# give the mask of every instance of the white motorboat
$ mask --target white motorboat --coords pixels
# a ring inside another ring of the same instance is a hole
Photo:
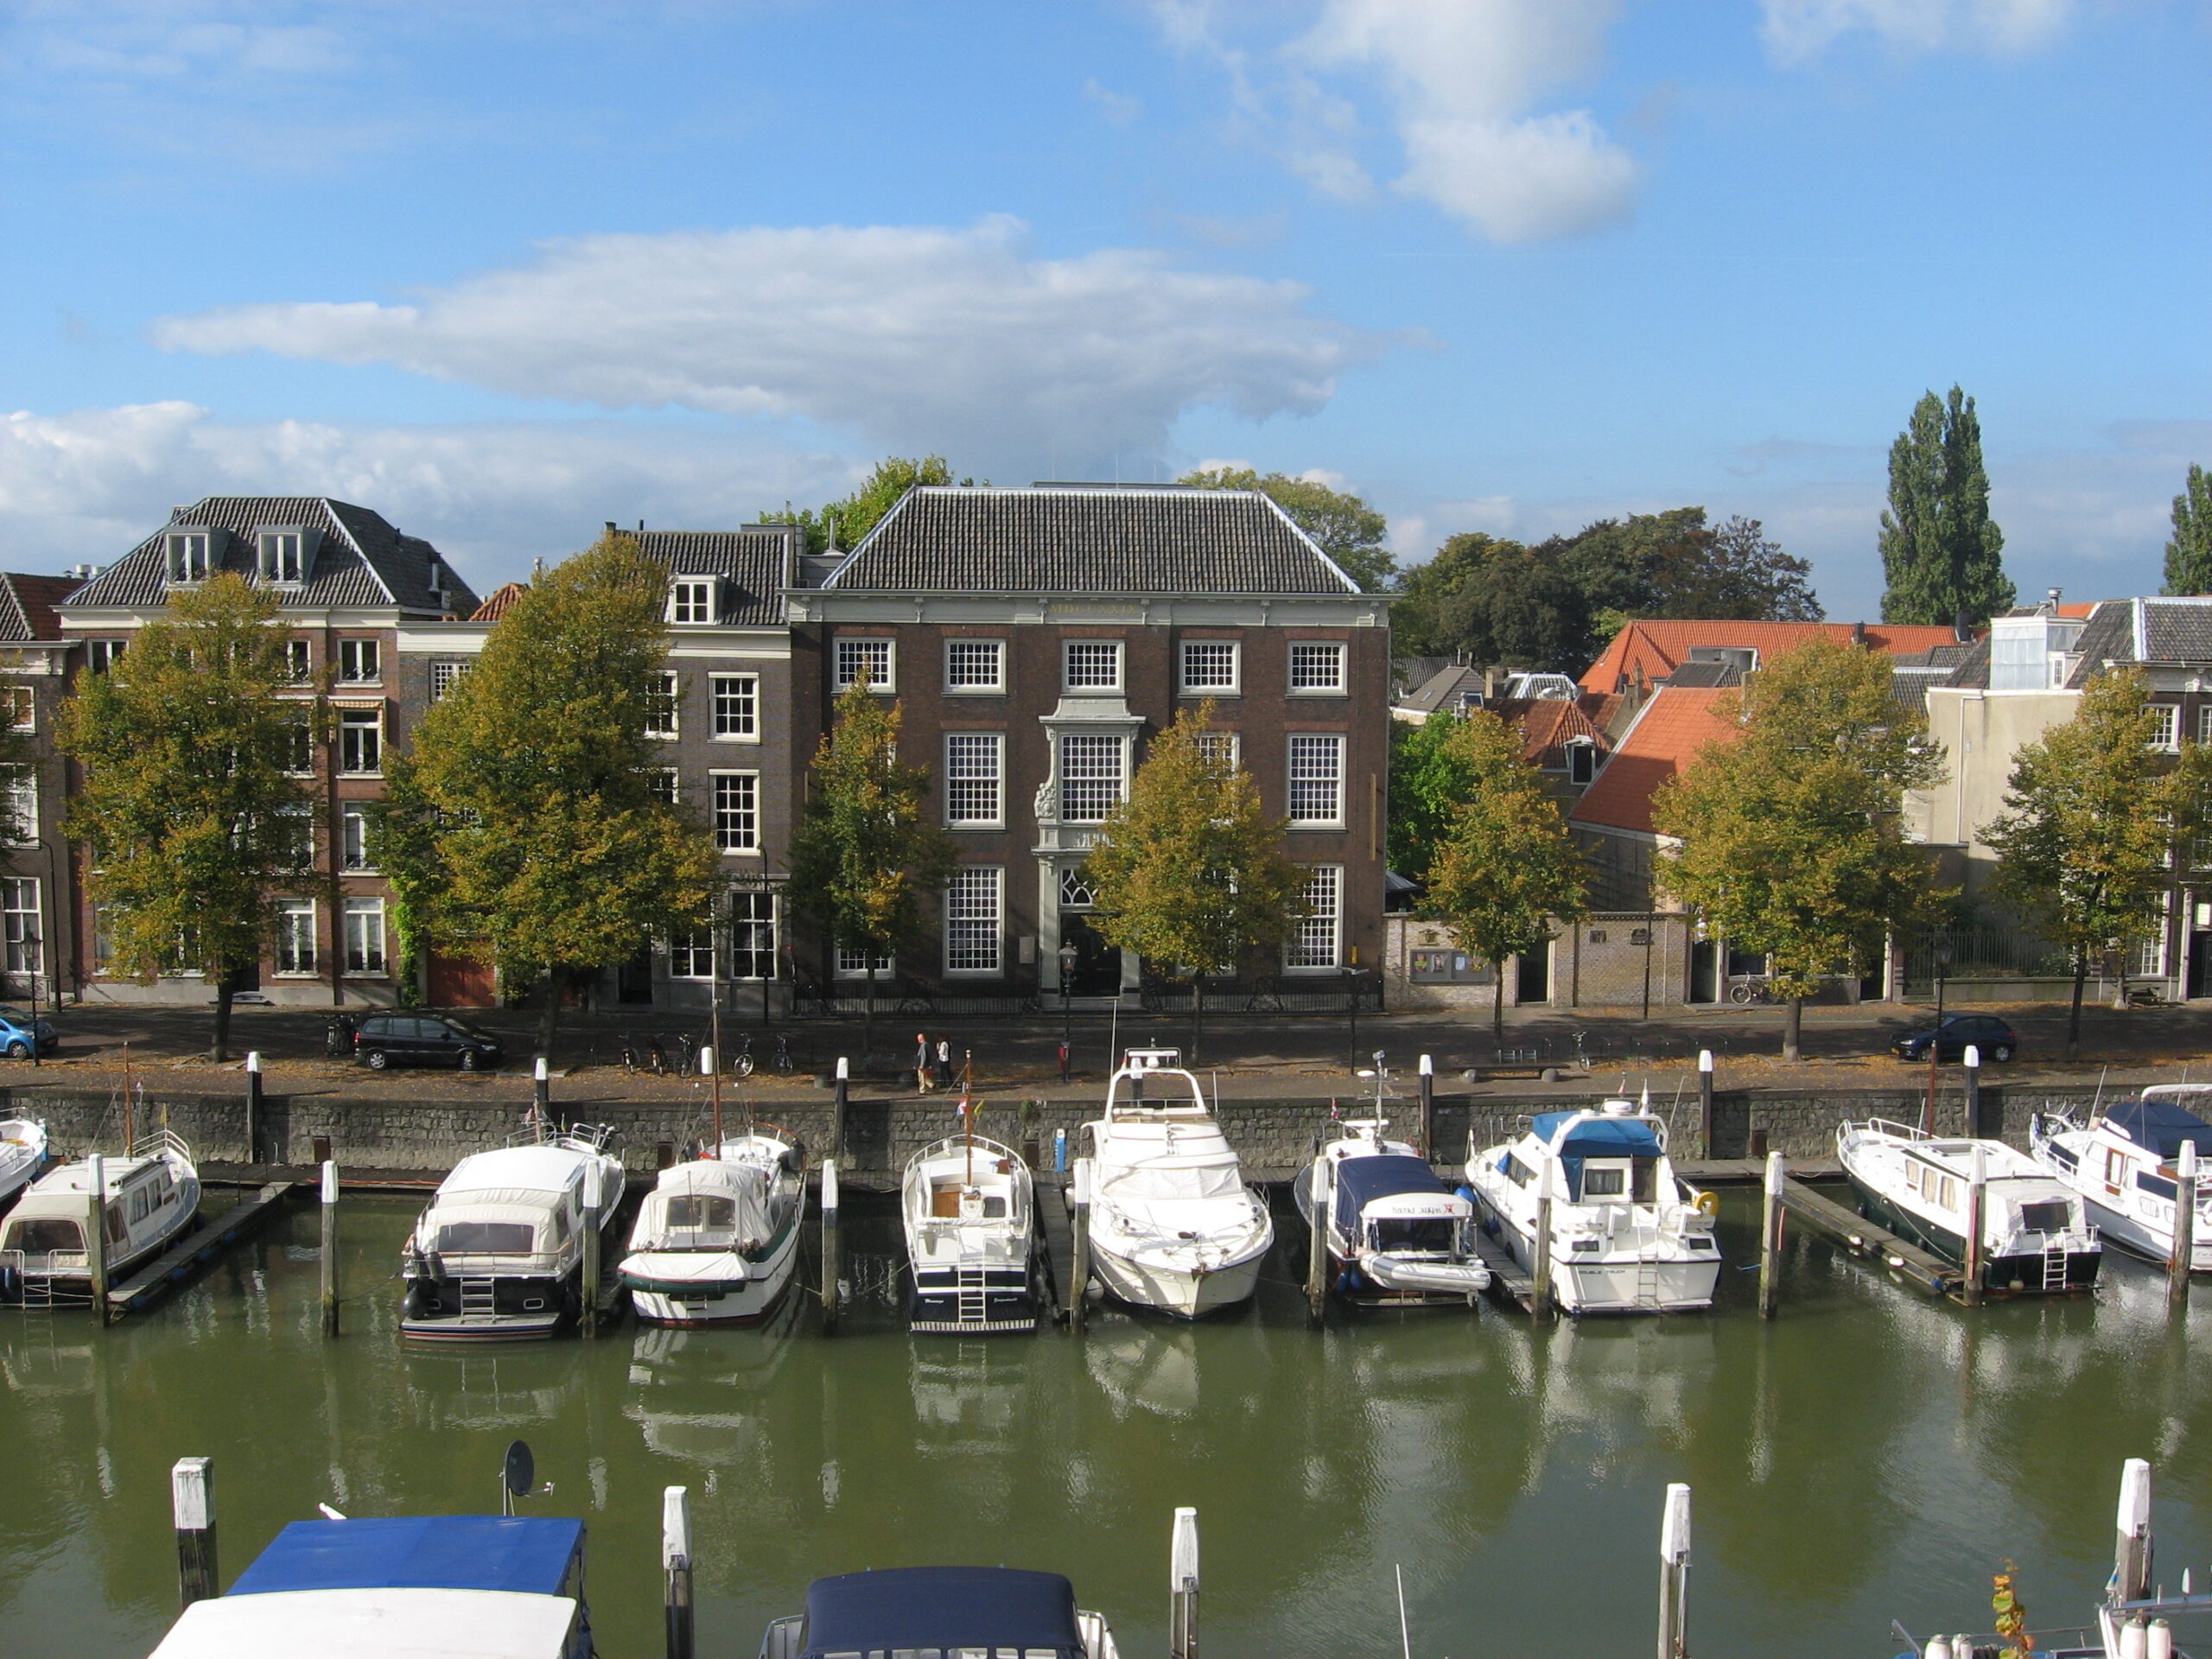
[[[2086,1222],[2082,1200],[2032,1159],[1999,1141],[1928,1135],[1914,1127],[1876,1119],[1837,1127],[1839,1159],[1869,1219],[1964,1268],[1978,1188],[1983,1289],[1992,1294],[2050,1294],[2094,1289],[2102,1258],[2098,1230]]]
[[[1525,1270],[1535,1271],[1541,1208],[1549,1204],[1549,1268],[1554,1298],[1568,1313],[1687,1312],[1711,1306],[1721,1262],[1713,1228],[1718,1199],[1679,1180],[1667,1153],[1667,1125],[1644,1103],[1612,1097],[1591,1109],[1542,1113],[1521,1139],[1473,1154],[1466,1167],[1468,1191],[1484,1222]]]
[[[1031,1170],[1019,1154],[998,1142],[970,1135],[947,1138],[913,1154],[902,1176],[902,1211],[911,1279],[909,1327],[915,1332],[969,1334],[1034,1331],[1043,1308],[1039,1289],[1039,1238]]]
[[[552,1138],[470,1155],[455,1165],[420,1218],[402,1256],[406,1287],[400,1325],[404,1337],[426,1340],[513,1340],[547,1338],[578,1314],[588,1182],[595,1183],[602,1241],[613,1227],[624,1191],[622,1166],[603,1149],[609,1130],[581,1125]]]
[[[1471,1200],[1452,1191],[1411,1144],[1387,1138],[1388,1122],[1379,1116],[1345,1122],[1294,1182],[1294,1200],[1307,1225],[1325,1228],[1335,1289],[1351,1300],[1363,1306],[1470,1305],[1491,1283],[1491,1273],[1473,1249],[1474,1211]]]
[[[1247,1300],[1255,1294],[1261,1264],[1274,1237],[1266,1200],[1244,1182],[1236,1154],[1208,1111],[1197,1077],[1179,1067],[1178,1050],[1130,1050],[1109,1084],[1105,1115],[1084,1127],[1088,1154],[1077,1177],[1089,1185],[1091,1267],[1107,1292],[1127,1304],[1192,1318]]]
[[[639,1209],[619,1273],[641,1321],[683,1325],[759,1322],[772,1313],[791,1281],[797,1262],[804,1204],[805,1153],[788,1133],[765,1125],[721,1141],[713,1154],[678,1163],[662,1172]]]
[[[41,1121],[25,1117],[0,1118],[0,1207],[3,1207],[35,1179],[46,1160],[48,1144],[47,1128]]]
[[[90,1157],[51,1168],[24,1189],[0,1232],[0,1297],[33,1306],[90,1301],[91,1270],[85,1226],[94,1202]],[[190,1147],[179,1137],[164,1128],[137,1140],[126,1155],[104,1157],[99,1206],[103,1216],[104,1266],[111,1285],[169,1245],[190,1225],[200,1206],[200,1185]]]
[[[2122,1103],[2082,1123],[2063,1111],[2036,1113],[2030,1120],[2031,1152],[2037,1162],[2085,1202],[2088,1217],[2107,1242],[2162,1263],[2171,1258],[2174,1246],[2177,1161],[2184,1142],[2196,1144],[2201,1171],[2190,1266],[2193,1272],[2212,1272],[2212,1127],[2193,1109],[2212,1105],[2212,1084],[2147,1086],[2138,1099]]]

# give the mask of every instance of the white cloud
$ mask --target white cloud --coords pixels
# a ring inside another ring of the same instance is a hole
[[[968,229],[829,227],[597,236],[545,244],[531,264],[476,276],[401,305],[362,302],[251,305],[163,321],[154,333],[162,346],[219,354],[254,350],[347,364],[381,362],[517,396],[623,409],[677,406],[727,415],[804,418],[858,430],[879,443],[946,452],[981,468],[1049,455],[1063,468],[1134,448],[1155,453],[1183,410],[1211,404],[1251,420],[1320,410],[1343,372],[1380,354],[1386,340],[1305,312],[1306,289],[1294,283],[1178,269],[1157,252],[1109,249],[1057,260],[1029,257],[1020,223],[996,216]]]
[[[1907,51],[1979,50],[2005,54],[2023,53],[2046,45],[2063,32],[2075,9],[2074,0],[1762,0],[1761,36],[1777,61],[1794,64],[1815,57],[1847,35],[1863,31],[1892,48]]]
[[[1108,88],[1094,78],[1087,78],[1081,87],[1084,100],[1097,107],[1105,120],[1116,126],[1128,126],[1142,114],[1143,106],[1141,99],[1134,95],[1119,92]]]

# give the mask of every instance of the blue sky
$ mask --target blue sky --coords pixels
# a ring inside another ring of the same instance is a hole
[[[1163,477],[1211,460],[1324,475],[1386,510],[1402,559],[1462,529],[1537,537],[1599,517],[1691,503],[1755,516],[1815,567],[1832,616],[1873,613],[1886,450],[1921,391],[1959,382],[1978,398],[2009,569],[2024,594],[2155,592],[2171,502],[2190,461],[2212,462],[2212,10],[2201,0],[1034,0],[1016,3],[63,4],[0,1],[0,559],[20,570],[117,557],[179,503],[216,492],[330,493],[436,540],[480,586],[584,543],[604,518],[709,528],[842,493],[877,455],[938,450],[977,478]]]

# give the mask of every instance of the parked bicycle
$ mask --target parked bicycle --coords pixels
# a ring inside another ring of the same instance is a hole
[[[753,1033],[748,1031],[741,1034],[732,1063],[734,1074],[741,1078],[749,1077],[754,1071],[758,1064],[754,1056]],[[796,1068],[787,1033],[779,1031],[775,1033],[772,1054],[766,1062],[779,1073],[788,1075]]]
[[[1747,1006],[1756,1003],[1774,1003],[1780,1000],[1775,992],[1771,978],[1762,974],[1741,976],[1732,983],[1730,993],[1731,1001],[1738,1006]]]

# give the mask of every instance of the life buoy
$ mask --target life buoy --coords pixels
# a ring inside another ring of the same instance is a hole
[[[1719,1201],[1717,1192],[1707,1189],[1700,1192],[1694,1202],[1694,1206],[1699,1214],[1710,1217],[1716,1216],[1719,1208]]]

